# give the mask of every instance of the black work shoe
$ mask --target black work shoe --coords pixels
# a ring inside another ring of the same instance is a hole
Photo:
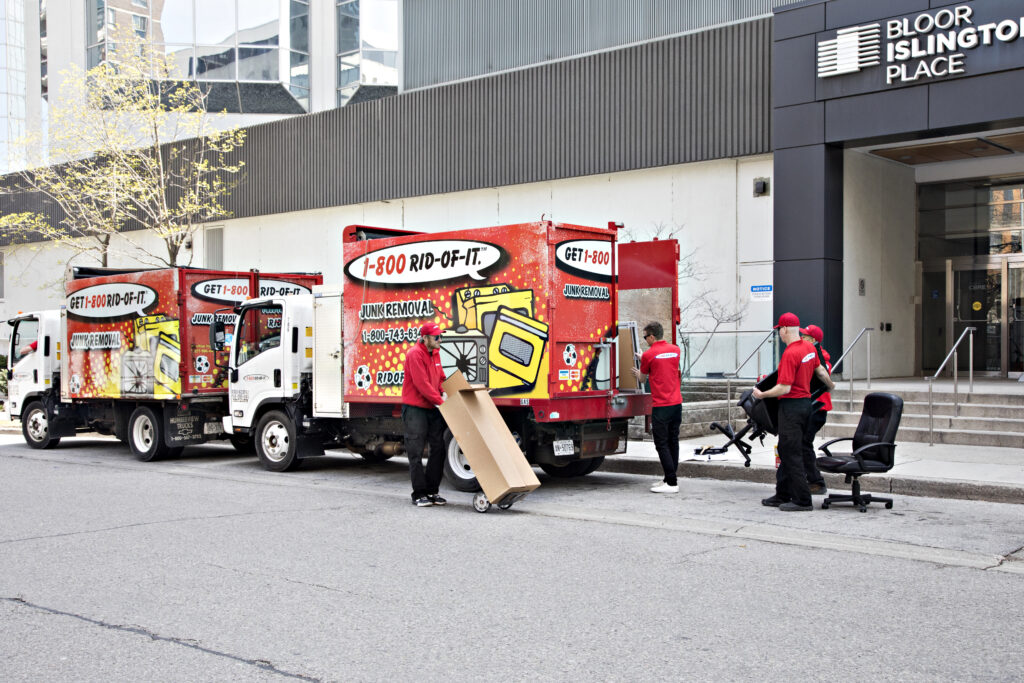
[[[447,504],[446,499],[436,494],[426,496],[433,505],[442,506]]]
[[[812,505],[802,505],[792,502],[786,502],[778,506],[779,511],[812,511],[813,509]]]
[[[428,507],[433,505],[429,497],[423,496],[413,500],[412,503],[418,507]]]
[[[809,484],[809,490],[812,495],[827,495],[827,488],[824,482],[820,483],[815,483]]]
[[[772,496],[761,501],[762,505],[770,507],[779,507],[783,504],[789,502],[776,496]]]

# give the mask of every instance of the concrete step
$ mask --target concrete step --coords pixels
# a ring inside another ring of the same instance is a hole
[[[1018,419],[1024,419],[1024,409],[1018,406],[1000,404],[960,403],[959,408],[960,417],[976,417]],[[905,415],[911,414],[918,415],[928,415],[929,406],[927,402],[905,402],[903,411]],[[952,402],[934,403],[934,416],[943,415],[950,416],[954,415],[955,410]],[[838,408],[846,409],[848,405],[844,402],[839,404],[834,404]]]
[[[995,447],[1018,448],[1024,446],[1024,436],[1020,432],[986,431],[955,429],[936,429],[934,431],[934,443],[980,447]],[[930,440],[927,427],[904,427],[902,421],[896,437],[897,444],[902,441],[926,443]],[[852,437],[856,428],[856,424],[826,424],[819,435],[829,438]]]
[[[974,393],[967,393],[967,384],[963,383],[958,394],[960,403],[965,404],[994,405],[1024,407],[1024,385],[1019,393],[983,393],[976,390]],[[854,403],[862,403],[865,396],[869,393],[880,391],[887,393],[894,393],[902,398],[905,403],[910,402],[927,404],[929,399],[927,388],[903,390],[877,389],[868,390],[857,388],[853,391]],[[953,403],[953,391],[941,391],[937,388],[933,391],[932,400],[936,403]],[[840,387],[831,393],[833,401],[848,401],[851,393],[848,389]]]
[[[1017,419],[986,417],[973,417],[967,416],[955,417],[948,415],[935,415],[933,422],[934,429],[950,429],[974,431],[1020,432],[1022,441],[1020,445],[1024,445],[1024,415]],[[828,424],[839,425],[855,425],[859,422],[860,414],[832,410],[828,417]],[[904,427],[929,428],[929,419],[927,415],[913,414],[909,415],[905,412],[902,416],[900,424],[901,431]]]

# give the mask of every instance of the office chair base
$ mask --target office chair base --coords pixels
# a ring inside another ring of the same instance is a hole
[[[857,507],[860,512],[865,513],[869,504],[873,503],[884,503],[886,509],[892,509],[893,505],[893,500],[889,498],[874,496],[870,493],[866,494],[861,494],[859,479],[853,478],[851,495],[839,494],[829,494],[822,502],[822,509],[827,509],[834,503],[844,503],[848,502]]]

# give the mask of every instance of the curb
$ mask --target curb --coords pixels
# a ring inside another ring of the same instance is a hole
[[[903,477],[887,475],[871,475],[863,479],[867,492],[920,497],[929,497],[1017,504],[1024,504],[1024,487],[1019,486],[957,480],[943,480]],[[717,463],[681,462],[678,469],[678,477],[744,481],[754,483],[775,484],[775,469],[762,466],[745,467],[740,463],[723,462]],[[607,458],[598,471],[656,476],[662,475],[660,462],[647,458],[613,456]],[[838,491],[848,489],[843,475],[824,473],[828,489]]]

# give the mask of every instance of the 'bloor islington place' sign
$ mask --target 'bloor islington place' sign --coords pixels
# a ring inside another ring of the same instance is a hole
[[[884,65],[885,85],[912,83],[939,77],[967,75],[968,64],[979,51],[988,50],[1000,45],[1021,41],[1024,36],[1024,16],[1019,15],[995,20],[979,17],[973,5],[960,5],[838,30],[835,38],[817,42],[818,78],[829,78],[859,72]],[[992,59],[984,59],[988,64],[984,71],[994,71]]]

